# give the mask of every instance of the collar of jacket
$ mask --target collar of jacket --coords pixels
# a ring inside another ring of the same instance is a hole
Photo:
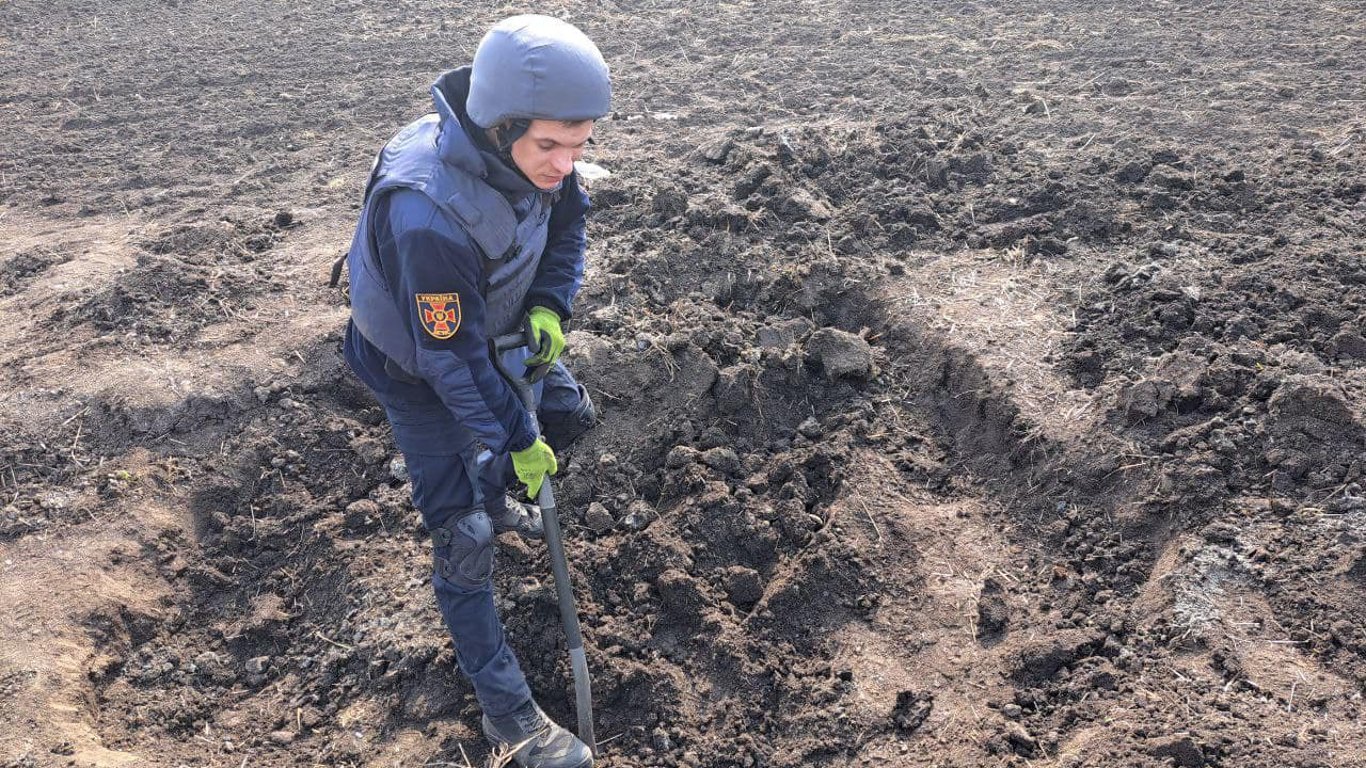
[[[465,112],[465,103],[469,88],[471,67],[465,66],[443,73],[431,87],[434,108],[439,118],[440,128],[437,143],[438,155],[442,161],[477,176],[512,200],[520,199],[541,191],[518,171],[503,161],[491,147],[486,148],[469,132],[480,130],[469,119]]]

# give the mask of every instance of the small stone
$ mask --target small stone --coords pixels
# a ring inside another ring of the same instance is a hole
[[[820,221],[824,221],[829,219],[833,216],[833,212],[827,203],[817,198],[810,192],[804,189],[798,189],[787,198],[786,209],[798,217]]]
[[[245,668],[248,673],[254,675],[258,675],[263,674],[269,666],[270,660],[270,656],[259,656],[248,659],[245,664]]]
[[[996,641],[1006,634],[1010,618],[1009,607],[1005,599],[1004,587],[994,579],[989,578],[984,583],[979,595],[976,638],[980,641],[987,643]]]
[[[516,535],[498,537],[499,549],[510,561],[520,563],[528,562],[533,558],[533,554],[526,541],[523,537]]]
[[[684,466],[690,463],[699,456],[699,452],[695,449],[689,446],[679,445],[671,449],[666,456],[665,461],[665,467],[672,469],[676,469]]]
[[[689,206],[688,196],[680,189],[665,189],[657,193],[654,198],[652,204],[654,211],[667,218],[671,218],[685,215]]]
[[[344,517],[346,525],[353,528],[370,523],[378,518],[380,511],[379,505],[374,501],[367,499],[361,499],[351,503],[345,508]]]
[[[794,340],[790,334],[784,333],[783,329],[765,326],[758,329],[756,333],[756,339],[757,345],[761,348],[780,348],[785,347],[792,343]]]
[[[387,455],[386,446],[379,440],[373,438],[361,436],[350,440],[349,447],[365,464],[376,464],[384,460]]]
[[[405,460],[402,456],[398,456],[391,461],[389,467],[389,471],[392,478],[401,483],[409,481],[409,475]]]
[[[66,508],[68,504],[68,500],[62,493],[55,491],[42,493],[37,499],[40,508],[46,510],[61,510]]]
[[[728,138],[722,138],[701,147],[700,152],[701,156],[708,161],[713,163],[720,164],[725,162],[734,146],[734,142]]]
[[[291,743],[295,740],[296,736],[294,732],[286,730],[278,730],[270,733],[269,737],[272,742],[278,745],[287,745]]]
[[[613,175],[610,170],[598,164],[580,160],[574,163],[575,169],[579,178],[586,186],[592,182],[603,179],[609,178]]]
[[[1009,722],[1006,729],[1006,738],[1015,753],[1024,757],[1034,756],[1038,751],[1038,742],[1020,723]]]
[[[1150,172],[1147,181],[1152,184],[1172,190],[1187,191],[1195,188],[1195,178],[1190,174],[1167,168],[1160,168]]]
[[[708,466],[720,472],[728,474],[737,474],[741,467],[739,458],[734,450],[722,447],[708,449],[702,455],[703,462]]]
[[[1008,703],[1001,708],[1002,715],[1011,719],[1018,719],[1023,713],[1022,707],[1014,703]]]
[[[630,504],[622,522],[627,528],[633,531],[640,531],[647,527],[656,517],[655,511],[648,503],[641,501],[635,501]]]
[[[596,502],[591,502],[585,513],[584,522],[587,527],[597,533],[603,533],[615,526],[616,520],[603,504]]]
[[[867,341],[857,335],[833,328],[823,328],[814,332],[807,345],[807,359],[818,367],[828,379],[835,379],[844,377],[867,378],[873,373],[873,358],[871,348]]]
[[[933,187],[943,186],[946,183],[948,171],[950,166],[947,160],[940,158],[930,158],[926,161],[925,172],[928,183]]]
[[[697,619],[708,602],[700,581],[681,570],[672,567],[661,573],[655,584],[665,609],[674,616],[690,619]]]
[[[652,733],[651,741],[655,749],[661,752],[666,752],[671,750],[673,745],[669,734],[662,728],[655,728]]]
[[[748,607],[758,602],[763,596],[763,585],[759,572],[743,566],[734,565],[725,569],[722,579],[724,589],[732,602],[741,607]]]
[[[1357,360],[1366,360],[1366,339],[1360,331],[1352,328],[1348,328],[1339,332],[1329,340],[1329,349],[1339,357]]]
[[[775,322],[759,328],[756,332],[756,344],[762,348],[785,348],[811,332],[813,324],[805,318],[795,318],[788,320]]]
[[[1135,83],[1115,76],[1099,87],[1099,90],[1106,95],[1114,97],[1125,96],[1138,90],[1139,86]]]
[[[893,723],[897,729],[905,733],[913,732],[921,726],[933,711],[933,696],[927,693],[906,690],[898,692],[893,710],[891,714]]]
[[[1162,742],[1152,748],[1151,753],[1156,758],[1171,758],[1177,766],[1184,768],[1201,768],[1206,763],[1203,752],[1193,739],[1188,736],[1180,736],[1173,739]]]
[[[824,434],[824,429],[820,423],[814,416],[809,416],[797,426],[797,431],[802,435],[810,439],[818,438]]]
[[[898,210],[899,217],[906,223],[924,232],[936,231],[943,226],[938,216],[932,208],[922,203],[915,203]]]
[[[1116,180],[1122,183],[1136,183],[1140,182],[1147,177],[1151,170],[1151,164],[1139,161],[1133,161],[1122,166],[1115,174]]]

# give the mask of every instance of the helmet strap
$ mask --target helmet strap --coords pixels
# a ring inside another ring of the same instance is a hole
[[[496,151],[502,156],[510,156],[512,145],[526,133],[529,128],[530,121],[525,119],[506,120],[491,128],[489,132]]]

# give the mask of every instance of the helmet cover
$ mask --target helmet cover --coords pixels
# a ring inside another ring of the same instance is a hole
[[[511,17],[496,24],[482,39],[474,57],[466,109],[471,120],[480,127],[489,128],[509,120],[541,119],[567,121],[594,120],[608,113],[611,107],[610,71],[598,48],[574,25],[548,16],[529,14]]]

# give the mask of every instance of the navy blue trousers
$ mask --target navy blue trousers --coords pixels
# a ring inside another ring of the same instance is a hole
[[[405,459],[411,483],[412,499],[428,531],[451,529],[461,518],[486,509],[494,516],[502,508],[504,495],[515,479],[509,455],[485,457],[481,464],[474,445],[453,443],[449,437],[457,432],[453,415],[434,397],[416,397],[410,388],[408,397],[397,397],[391,389],[369,382],[371,371],[359,372],[384,407],[396,442]],[[470,680],[483,711],[492,718],[508,714],[530,700],[531,692],[515,655],[506,642],[504,628],[495,607],[490,579],[474,587],[447,578],[434,568],[432,579],[437,603],[454,642],[460,671]],[[558,363],[537,387],[538,415],[544,420],[576,411],[582,393],[568,370]],[[437,546],[436,557],[447,556]]]

